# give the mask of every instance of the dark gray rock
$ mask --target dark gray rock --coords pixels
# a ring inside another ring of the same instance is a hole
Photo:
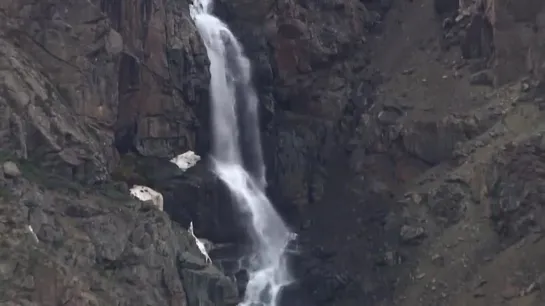
[[[426,205],[427,205],[432,215],[442,224],[449,226],[455,224],[464,217],[470,200],[469,188],[464,184],[458,183],[446,182],[438,187],[431,189],[427,197]]]
[[[462,52],[462,56],[467,59],[489,59],[493,52],[493,37],[494,39],[493,29],[489,19],[482,14],[477,14],[470,16],[471,20],[464,32],[460,47]]]
[[[211,172],[210,167],[206,158],[200,161],[193,167],[183,172],[175,165],[167,160],[151,157],[137,157],[132,161],[134,174],[137,178],[134,183],[142,184],[148,186],[161,193],[164,199],[164,209],[174,221],[188,228],[190,222],[193,221],[196,235],[210,240],[215,243],[239,241],[244,241],[246,220],[224,184]]]
[[[463,120],[450,116],[438,121],[427,122],[425,121],[415,121],[408,124],[402,132],[403,142],[405,148],[409,153],[413,154],[424,161],[431,164],[436,164],[451,157],[453,151],[457,143],[466,141],[468,132],[473,128]]]
[[[511,241],[525,235],[535,228],[543,228],[544,224],[538,216],[543,213],[542,204],[545,198],[545,183],[540,177],[544,166],[542,159],[543,152],[540,148],[543,132],[519,142],[499,153],[495,163],[491,165],[487,171],[487,185],[490,191],[490,217],[498,233],[507,241]]]
[[[9,191],[0,198],[0,258],[0,276],[6,285],[0,288],[0,296],[22,304],[33,302],[40,305],[56,305],[72,300],[87,305],[235,305],[237,300],[236,284],[213,266],[207,266],[203,261],[198,259],[200,254],[194,241],[189,233],[170,220],[167,215],[153,207],[133,200],[126,194],[121,194],[112,186],[103,186],[93,191],[81,185],[70,185],[70,181],[57,178],[49,177],[49,181],[56,179],[56,188],[45,187],[38,182],[28,180],[27,174],[23,171],[23,178],[17,181],[1,181]],[[31,235],[28,225],[32,227],[37,236],[37,242]],[[196,262],[191,265],[183,264],[189,261]]]
[[[422,239],[426,237],[427,235],[424,228],[422,227],[418,227],[407,225],[403,225],[400,232],[400,236],[403,242],[412,244],[417,243],[419,243]]]
[[[492,86],[493,86],[494,83],[493,76],[490,71],[482,71],[475,73],[470,76],[469,81],[471,85]]]
[[[459,6],[460,0],[434,0],[434,6],[436,13],[441,15],[448,14],[455,14],[459,8]]]

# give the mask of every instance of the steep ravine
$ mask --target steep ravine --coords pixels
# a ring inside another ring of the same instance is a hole
[[[298,279],[284,297],[285,305],[478,306],[482,305],[541,306],[543,302],[545,240],[541,239],[545,225],[543,169],[545,158],[543,121],[545,32],[545,6],[541,0],[396,0],[272,1],[218,0],[216,11],[240,39],[254,67],[254,80],[261,103],[262,131],[270,197],[292,227],[298,230],[300,253],[292,257],[293,270]],[[238,301],[235,283],[216,267],[206,267],[185,229],[192,219],[197,235],[219,243],[245,243],[244,219],[236,216],[225,187],[209,172],[206,157],[210,148],[208,66],[205,49],[189,16],[187,0],[62,0],[18,1],[0,0],[0,161],[15,161],[21,173],[3,166],[0,193],[0,305],[235,305]],[[165,195],[165,213],[128,197],[127,183],[148,185]],[[192,149],[205,159],[183,174],[167,158]],[[31,225],[38,238],[37,243],[26,226]]]

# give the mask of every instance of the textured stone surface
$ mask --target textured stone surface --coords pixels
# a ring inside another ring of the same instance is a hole
[[[286,305],[480,306],[493,305],[542,306],[543,294],[539,289],[544,268],[542,184],[544,85],[543,70],[544,2],[536,0],[453,0],[217,1],[215,11],[232,27],[253,64],[254,80],[261,102],[261,119],[271,198],[299,235],[299,251],[292,259],[298,282],[287,290]],[[23,174],[15,179],[5,174],[1,195],[0,278],[6,281],[0,295],[16,305],[236,305],[235,285],[214,267],[204,267],[182,228],[194,221],[197,235],[218,242],[245,242],[244,223],[221,183],[210,173],[206,161],[209,145],[208,64],[203,46],[189,18],[187,1],[158,0],[74,1],[0,1],[0,108],[0,145],[2,161],[15,161]],[[129,184],[143,184],[162,192],[166,216],[147,204],[126,200]],[[168,159],[189,149],[206,158],[183,174]],[[31,224],[40,242],[36,244],[26,225]]]
[[[472,20],[466,30],[465,39],[463,46],[465,55],[471,57],[491,57],[493,52],[492,66],[494,71],[496,84],[501,85],[514,81],[526,75],[543,78],[543,69],[544,59],[542,55],[544,50],[545,5],[542,1],[536,0],[513,1],[503,0],[480,0],[478,1],[464,3],[460,9]]]
[[[24,157],[31,152],[36,159],[49,158],[46,154],[56,156],[65,164],[53,167],[86,168],[84,176],[90,180],[106,179],[117,161],[114,143],[123,152],[133,149],[144,155],[168,157],[195,147],[198,122],[195,116],[196,106],[203,103],[206,93],[205,84],[206,74],[204,50],[189,20],[187,3],[176,1],[143,1],[139,6],[130,1],[77,1],[68,3],[61,0],[23,3],[3,0],[1,4],[4,25],[2,29],[3,85],[12,94],[4,97],[13,109],[4,111],[8,124],[11,119],[17,152]],[[43,114],[58,113],[59,119],[50,123],[38,122]],[[30,109],[24,114],[23,106],[30,102],[37,110]],[[29,135],[45,139],[32,139],[31,148],[27,144]],[[47,130],[49,125],[56,125],[53,130]]]
[[[23,163],[23,179],[1,181],[2,197],[0,201],[0,232],[2,279],[6,285],[0,289],[3,298],[19,305],[142,305],[231,305],[237,301],[236,286],[216,268],[208,265],[198,256],[199,252],[190,234],[169,219],[167,215],[151,205],[135,201],[114,186],[104,185],[93,190],[49,174],[31,164]],[[192,267],[184,265],[186,258],[197,258]],[[38,239],[37,243],[28,229],[30,224]],[[193,279],[184,275],[194,275]]]

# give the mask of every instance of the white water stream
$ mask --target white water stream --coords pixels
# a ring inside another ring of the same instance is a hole
[[[279,290],[292,281],[290,274],[286,266],[285,249],[292,235],[286,225],[278,214],[265,194],[266,180],[261,145],[258,115],[258,100],[251,81],[251,66],[240,44],[225,24],[212,14],[212,0],[195,0],[190,7],[191,16],[205,45],[210,63],[210,86],[212,110],[212,125],[213,143],[212,156],[214,171],[228,187],[239,205],[240,210],[250,214],[256,252],[248,269],[250,274],[244,300],[239,306],[276,306]]]

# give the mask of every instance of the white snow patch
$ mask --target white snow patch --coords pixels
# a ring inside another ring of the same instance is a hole
[[[211,258],[210,258],[204,243],[198,238],[195,236],[193,228],[193,223],[191,222],[188,230],[191,235],[192,235],[196,242],[197,246],[202,254],[205,256],[206,263],[211,264],[212,262]]]
[[[193,152],[194,151],[188,151],[175,157],[169,161],[175,164],[183,171],[185,171],[194,166],[198,163],[197,162],[201,160],[201,157]]]
[[[39,240],[31,225],[27,225],[27,228],[33,237],[36,242],[39,243]]]
[[[146,186],[136,185],[134,185],[130,190],[130,194],[134,197],[142,201],[152,201],[155,206],[161,211],[163,211],[163,198],[162,194]]]

